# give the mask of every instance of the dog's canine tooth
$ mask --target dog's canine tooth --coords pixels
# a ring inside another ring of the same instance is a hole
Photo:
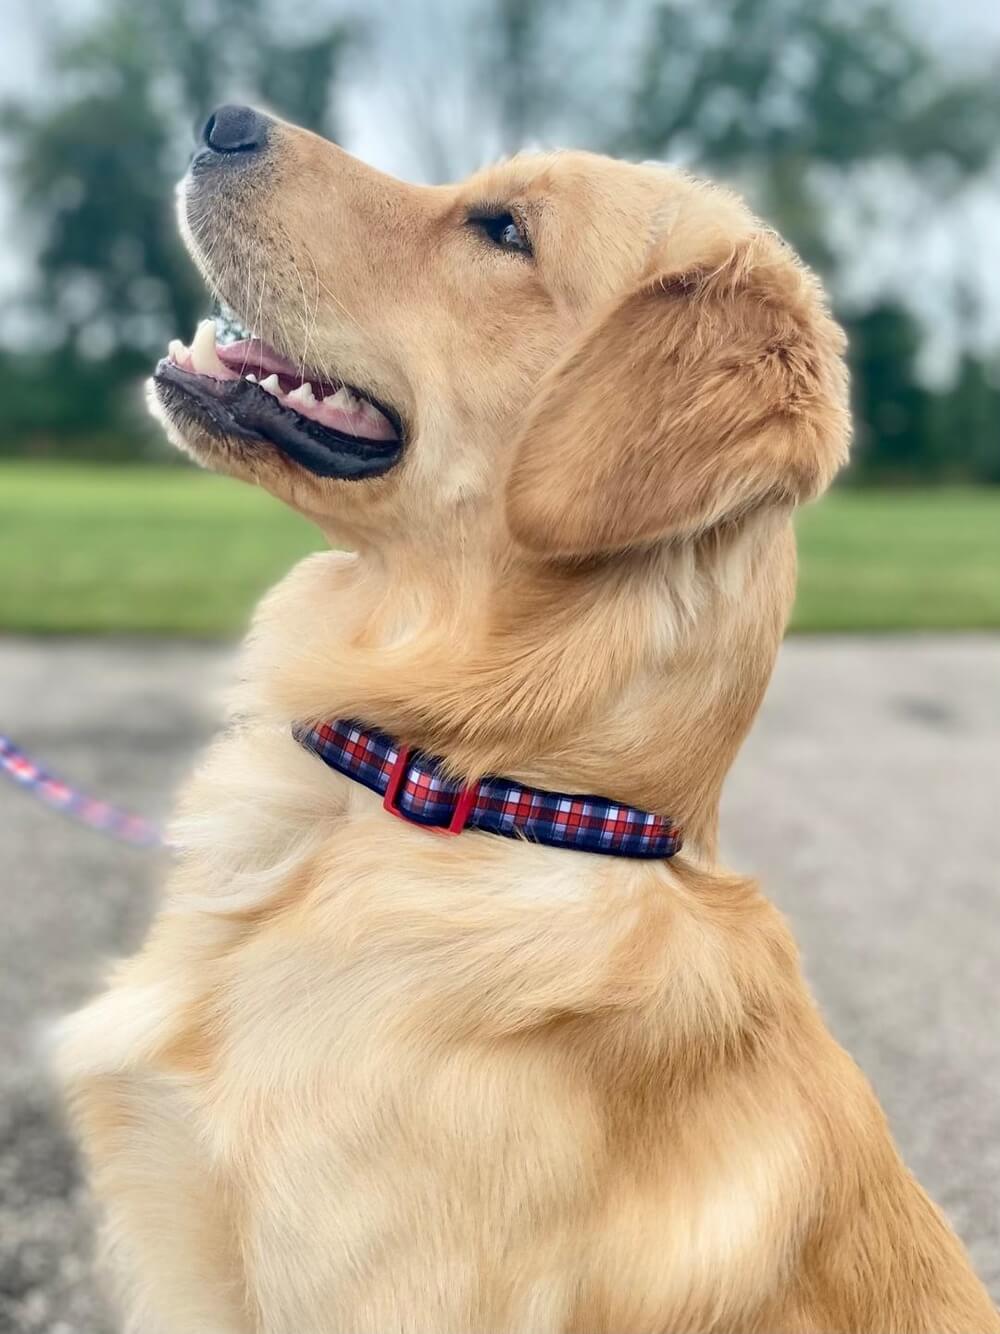
[[[279,379],[276,373],[273,373],[259,382],[260,387],[275,396],[280,396],[281,394]]]
[[[216,333],[214,320],[207,319],[199,322],[190,350],[190,356],[194,370],[203,374],[213,374],[226,371],[216,352]]]

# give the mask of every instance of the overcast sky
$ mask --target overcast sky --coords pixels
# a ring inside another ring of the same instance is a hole
[[[873,174],[852,209],[838,209],[835,233],[851,263],[846,266],[843,295],[863,304],[874,290],[903,291],[921,315],[928,334],[923,363],[931,378],[946,378],[959,342],[969,341],[978,347],[1000,344],[1000,267],[995,240],[1000,229],[1000,176],[942,205],[929,217],[900,182]],[[457,98],[461,81],[449,77],[447,31],[467,9],[461,0],[371,0],[355,5],[331,0],[331,9],[361,11],[379,33],[379,51],[360,60],[343,88],[341,121],[345,146],[380,168],[411,179],[420,176],[422,166],[410,120],[421,101],[432,97]],[[4,49],[0,62],[0,101],[14,93],[36,94],[44,85],[43,37],[54,21],[80,21],[99,7],[99,0],[0,0]],[[901,10],[945,60],[959,64],[997,61],[1000,54],[1000,0],[898,0]],[[980,271],[989,311],[983,327],[974,330],[953,328],[944,319],[939,293],[953,285],[957,264]],[[28,247],[21,242],[8,193],[4,189],[0,164],[0,300],[24,281]],[[457,171],[467,171],[497,148],[476,118],[475,96],[466,91],[459,115],[466,130],[453,149]],[[296,6],[288,22],[307,23],[309,0]],[[441,73],[430,86],[422,69],[428,65]],[[642,0],[620,0],[618,13],[626,13]],[[432,60],[412,60],[414,49],[433,52]],[[864,254],[855,242],[863,213]],[[922,216],[919,229],[911,225],[915,209]],[[616,53],[603,50],[594,56],[613,60]],[[313,0],[312,9],[325,8],[323,0]],[[414,75],[407,85],[404,73],[412,67]],[[627,23],[618,26],[627,40]],[[883,222],[873,229],[872,215]]]

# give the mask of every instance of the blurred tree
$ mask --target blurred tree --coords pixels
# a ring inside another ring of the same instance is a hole
[[[962,362],[956,384],[939,406],[941,420],[937,438],[954,441],[956,447],[949,450],[947,457],[949,474],[961,477],[971,476],[978,480],[1000,485],[1000,365],[987,363],[967,355]]]
[[[847,0],[820,5],[813,0],[715,0],[703,6],[681,0],[661,0],[650,13],[627,124],[619,139],[623,149],[651,156],[692,158],[719,174],[749,180],[760,207],[790,231],[798,247],[815,263],[827,259],[824,198],[816,188],[821,170],[849,173],[862,164],[895,160],[915,172],[932,168],[938,184],[942,163],[950,166],[952,179],[982,170],[995,159],[1000,128],[1000,82],[993,76],[960,75],[944,67],[903,18],[899,7],[874,0]]]
[[[856,435],[855,446],[869,474],[880,479],[898,478],[912,480],[941,473],[940,437],[933,429],[930,407],[933,396],[914,379],[913,368],[921,337],[914,320],[896,305],[882,304],[851,320],[851,347]]]
[[[293,45],[270,33],[266,0],[164,0],[155,6],[112,0],[82,33],[57,41],[51,56],[54,86],[67,91],[65,95],[3,107],[0,128],[13,149],[13,181],[23,211],[36,230],[39,281],[32,295],[32,356],[18,359],[12,350],[0,356],[0,370],[18,362],[3,408],[10,438],[80,433],[107,437],[121,417],[123,390],[158,354],[168,336],[190,329],[204,296],[179,242],[169,200],[191,146],[178,134],[224,97],[245,96],[274,105],[291,118],[328,134],[332,132],[332,97],[338,64],[356,29],[344,21],[314,25],[309,39]]]
[[[585,125],[599,140],[602,134],[595,126],[590,67],[604,58],[604,42],[594,40],[595,31],[605,37],[614,23],[612,0],[575,0],[571,6],[547,0],[427,0],[400,4],[393,0],[371,0],[381,13],[370,20],[379,27],[379,43],[385,64],[383,86],[397,108],[398,129],[425,179],[440,182],[458,179],[500,154],[512,154],[544,134],[573,141],[573,128]],[[564,74],[571,66],[575,77],[569,81]],[[395,31],[385,32],[389,21]]]

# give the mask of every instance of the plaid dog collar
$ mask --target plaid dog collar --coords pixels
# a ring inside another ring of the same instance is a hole
[[[599,797],[561,794],[526,787],[504,778],[487,778],[467,787],[441,776],[439,760],[402,746],[387,735],[349,720],[336,720],[313,728],[295,727],[295,739],[330,766],[382,796],[385,811],[435,833],[456,835],[468,827],[512,838],[595,853],[638,858],[660,859],[672,857],[681,847],[681,830],[666,818]]]

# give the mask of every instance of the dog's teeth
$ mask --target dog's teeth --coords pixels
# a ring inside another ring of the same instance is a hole
[[[216,337],[214,320],[207,319],[199,322],[190,350],[191,363],[195,371],[202,374],[215,374],[226,371],[216,352]]]
[[[342,386],[332,395],[325,398],[323,402],[326,406],[346,412],[354,412],[358,410],[359,401],[350,390]]]
[[[286,397],[287,401],[308,406],[315,404],[316,399],[311,385],[307,380],[296,388],[288,393]]]
[[[260,387],[275,396],[280,396],[281,392],[278,375],[273,373],[259,382]]]
[[[244,378],[248,381],[257,385],[258,381],[257,376],[252,372],[246,374]]]
[[[178,365],[189,357],[189,349],[180,339],[172,339],[168,345],[168,352],[170,360]]]

